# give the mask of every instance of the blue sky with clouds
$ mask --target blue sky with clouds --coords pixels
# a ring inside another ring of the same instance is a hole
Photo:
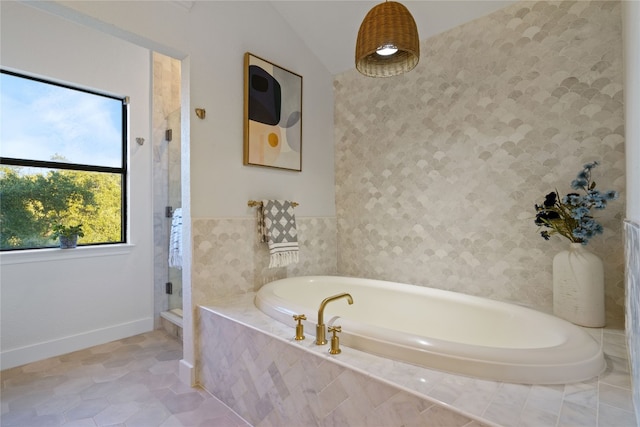
[[[115,167],[120,167],[122,159],[122,101],[107,97],[84,92],[2,73],[0,77],[0,155],[4,157],[25,158],[37,160],[51,161],[54,155],[64,156],[66,162],[82,164]]]

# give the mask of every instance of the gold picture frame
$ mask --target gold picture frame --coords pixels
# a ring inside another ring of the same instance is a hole
[[[297,171],[302,171],[302,76],[283,68],[248,52],[244,55],[244,147],[243,164]]]

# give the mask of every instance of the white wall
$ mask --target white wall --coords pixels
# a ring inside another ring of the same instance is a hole
[[[640,77],[640,1],[624,1],[623,6],[623,26],[625,70],[626,139],[627,185],[627,219],[640,223],[640,119]]]
[[[253,217],[256,211],[247,207],[247,199],[286,198],[301,203],[295,213],[299,216],[335,216],[333,129],[333,78],[268,2],[89,2],[71,1],[54,4],[47,2],[41,7],[50,7],[70,18],[104,30],[169,55],[183,59],[182,76],[190,90],[182,92],[187,99],[190,123],[183,126],[183,158],[189,164],[188,172],[183,162],[183,213],[185,217],[185,235],[190,237],[190,227],[195,219]],[[302,173],[242,165],[243,129],[243,56],[248,51],[303,76],[303,112]],[[201,255],[191,242],[184,255],[186,267],[183,272],[184,350],[181,372],[184,381],[193,382],[194,345],[197,339],[193,334],[190,280],[192,276],[190,259]],[[206,120],[197,119],[194,108],[206,108]],[[60,11],[60,4],[68,8]]]
[[[129,201],[130,245],[59,250],[22,251],[1,254],[1,341],[2,369],[143,332],[153,329],[152,308],[152,280],[151,143],[140,145],[135,143],[130,144],[130,194]],[[149,123],[150,54],[148,50],[96,31],[69,22],[17,2],[1,2],[1,65],[5,68],[97,89],[131,98],[130,122],[131,138],[142,137],[150,142]]]
[[[627,203],[626,218],[628,222],[625,228],[627,270],[626,279],[626,306],[627,312],[626,331],[629,350],[633,391],[633,400],[636,416],[640,416],[640,227],[640,123],[638,119],[640,112],[640,1],[624,1],[623,6],[623,29],[625,72],[625,96],[626,118],[625,128],[626,136],[627,188]]]
[[[301,203],[296,212],[298,216],[335,216],[333,140],[333,78],[268,2],[192,2],[134,1],[112,2],[75,1],[53,2],[34,2],[34,6],[159,52],[183,60],[184,97],[189,106],[186,110],[190,123],[184,126],[182,146],[190,151],[183,153],[183,161],[188,162],[190,171],[183,172],[183,213],[192,219],[203,218],[254,217],[255,211],[247,206],[247,199],[286,198]],[[248,51],[303,76],[303,113],[302,172],[293,172],[242,165],[243,130],[243,55]],[[184,363],[193,363],[193,337],[191,323],[190,289],[185,289]],[[2,1],[3,37],[5,19],[17,32],[24,24],[13,16],[15,9],[25,9],[21,6],[6,7]],[[102,49],[88,37],[66,37],[79,40],[92,60],[108,49]],[[2,38],[12,50],[23,50],[24,44],[18,37]],[[42,48],[35,46],[22,52],[29,58],[38,56]],[[206,120],[197,119],[194,112],[195,107],[207,109]],[[40,25],[33,33],[48,38],[48,26]],[[198,250],[187,242],[186,255],[198,256]],[[184,285],[188,286],[191,273],[188,268],[183,274]],[[134,72],[129,65],[121,65],[125,71]],[[190,224],[186,224],[186,236],[190,235]],[[59,61],[53,53],[51,60],[55,63]],[[151,266],[148,274],[151,281]]]
[[[254,216],[254,210],[247,207],[247,199],[286,198],[300,202],[296,214],[300,216],[335,216],[333,149],[333,77],[267,1],[236,1],[194,2],[190,10],[173,2],[109,2],[69,1],[59,3],[82,15],[73,19],[96,19],[91,24],[168,54],[188,56],[191,70],[189,74],[191,106],[191,218],[233,217]],[[303,112],[302,173],[242,165],[243,133],[243,55],[248,51],[303,76]],[[206,120],[197,119],[194,108],[206,108]]]

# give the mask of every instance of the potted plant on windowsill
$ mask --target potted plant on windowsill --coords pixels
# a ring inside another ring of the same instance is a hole
[[[52,229],[51,239],[59,239],[61,249],[65,249],[74,248],[77,246],[77,241],[79,237],[85,237],[82,228],[82,224],[75,225],[71,226],[66,226],[62,224],[55,224]]]

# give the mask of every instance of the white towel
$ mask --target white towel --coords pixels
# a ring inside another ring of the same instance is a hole
[[[290,201],[280,200],[263,200],[261,210],[260,208],[261,217],[259,220],[259,230],[261,234],[261,241],[268,243],[270,254],[270,261],[269,268],[279,267],[283,267],[299,261],[299,250],[297,238],[297,231],[293,207]]]
[[[169,267],[182,269],[182,208],[176,208],[173,213],[170,236],[169,259]]]

